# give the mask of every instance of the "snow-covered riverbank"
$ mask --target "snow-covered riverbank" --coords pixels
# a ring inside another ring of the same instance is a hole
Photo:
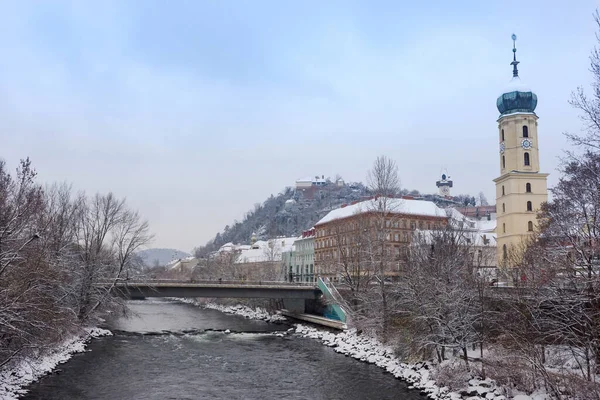
[[[363,335],[358,335],[355,329],[351,329],[337,333],[300,324],[295,324],[295,331],[292,329],[286,333],[295,333],[305,337],[320,340],[323,344],[333,348],[337,352],[354,358],[361,361],[374,364],[410,384],[412,388],[421,390],[433,399],[455,400],[465,398],[471,400],[506,400],[505,390],[497,386],[493,380],[487,379],[483,380],[474,378],[465,383],[465,388],[459,392],[452,392],[446,387],[438,386],[432,376],[437,368],[433,364],[426,362],[411,364],[403,363],[395,357],[392,349],[373,338]],[[202,304],[188,298],[186,302],[206,308],[218,310],[226,313],[240,315],[248,318],[269,321],[280,321],[286,318],[278,314],[272,315],[265,310],[260,308],[255,310],[249,307],[240,305],[234,306],[225,306],[212,303]],[[516,400],[532,400],[530,396],[519,394],[512,398]],[[536,400],[546,398],[544,395],[533,396]]]
[[[245,318],[257,320],[261,320],[274,323],[278,322],[287,321],[286,317],[279,314],[271,314],[266,309],[259,307],[254,309],[250,307],[242,305],[227,306],[215,303],[203,303],[191,298],[173,298],[172,300],[194,305],[204,308],[216,310],[228,314],[233,314],[245,317]]]
[[[333,348],[337,352],[354,358],[361,361],[374,364],[392,374],[396,377],[409,383],[413,388],[420,389],[433,399],[458,399],[466,397],[473,400],[482,399],[493,400],[502,400],[506,399],[501,390],[497,388],[494,382],[488,379],[484,380],[472,379],[465,383],[465,390],[460,393],[451,392],[445,387],[439,387],[432,378],[435,366],[427,362],[421,362],[413,364],[408,364],[400,361],[394,355],[393,349],[368,336],[358,335],[355,329],[351,329],[338,333],[329,332],[300,324],[296,324],[296,333],[306,337],[320,340],[326,345]]]
[[[0,370],[0,400],[7,400],[17,399],[22,395],[26,393],[25,387],[43,376],[51,372],[59,365],[69,360],[74,354],[84,352],[88,342],[93,338],[113,335],[109,330],[98,328],[86,328],[82,334],[71,337],[55,347],[53,350],[41,353],[20,361],[16,365]]]

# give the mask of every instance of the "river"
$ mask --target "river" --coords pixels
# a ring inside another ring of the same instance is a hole
[[[56,400],[85,399],[112,400],[119,399],[325,399],[417,399],[422,397],[417,391],[409,390],[406,384],[373,365],[363,363],[337,353],[313,339],[302,338],[296,335],[276,336],[276,331],[286,331],[291,326],[251,320],[168,300],[153,299],[129,302],[132,316],[120,319],[113,323],[114,336],[96,339],[90,343],[87,352],[76,355],[56,372],[43,378],[29,387],[30,392],[23,399],[40,399]]]

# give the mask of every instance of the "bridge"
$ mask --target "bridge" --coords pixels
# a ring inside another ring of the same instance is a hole
[[[304,313],[315,307],[315,303],[322,297],[322,292],[316,284],[279,282],[223,281],[194,281],[156,280],[148,280],[144,281],[123,281],[115,284],[113,290],[123,297],[131,299],[140,299],[150,297],[177,297],[182,298],[186,297],[193,298],[203,297],[208,298],[249,298],[282,299],[287,310],[298,313]],[[98,285],[106,288],[113,286],[108,283],[103,283]]]

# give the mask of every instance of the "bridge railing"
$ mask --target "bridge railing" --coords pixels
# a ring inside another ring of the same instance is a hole
[[[149,286],[163,284],[184,284],[188,285],[192,284],[221,285],[252,286],[285,286],[296,287],[301,286],[312,287],[316,287],[316,283],[302,282],[270,281],[270,280],[259,281],[239,280],[225,280],[221,279],[207,280],[206,279],[202,280],[190,279],[186,280],[176,279],[127,279],[118,281],[118,285],[147,285]]]

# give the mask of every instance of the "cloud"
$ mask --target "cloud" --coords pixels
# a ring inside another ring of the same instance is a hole
[[[454,178],[456,192],[475,194],[482,190],[491,201],[495,195],[492,179],[498,175],[495,97],[510,77],[510,28],[489,22],[513,15],[502,7],[455,5],[456,9],[406,8],[391,2],[365,9],[362,3],[342,3],[282,5],[278,3],[183,3],[168,6],[154,2],[50,3],[5,3],[0,18],[7,34],[0,36],[0,47],[6,49],[0,71],[0,155],[15,164],[18,158],[30,155],[45,181],[66,180],[89,192],[111,190],[124,197],[147,217],[157,235],[156,245],[188,249],[205,241],[256,203],[306,175],[339,173],[348,180],[362,180],[373,159],[381,153],[397,159],[404,186],[430,193],[443,166]],[[537,7],[523,8],[518,23],[523,29],[522,72],[538,95],[543,169],[552,172],[564,143],[560,132],[578,126],[575,112],[567,107],[565,99],[586,73],[587,53],[593,42],[593,20],[562,34],[554,28],[557,23],[585,17],[587,12],[564,7],[544,20],[535,19]],[[583,44],[569,51],[570,58],[560,58],[546,43],[563,43],[577,39]],[[575,74],[556,76],[566,68]]]

